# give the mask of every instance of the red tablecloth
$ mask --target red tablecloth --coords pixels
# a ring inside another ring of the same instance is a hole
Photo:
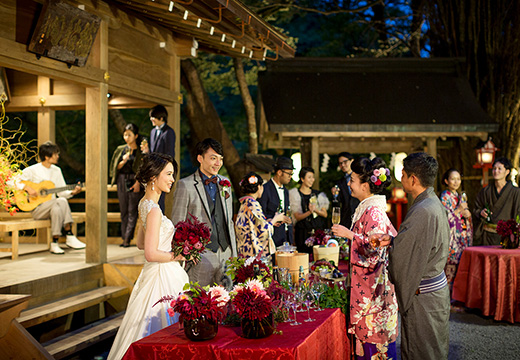
[[[132,344],[126,353],[123,359],[127,360],[166,359],[191,359],[204,360],[217,359],[221,360],[236,359],[245,359],[249,360],[260,359],[264,360],[277,359],[284,360],[295,359],[322,360],[349,359],[349,345],[346,333],[345,317],[339,309],[326,309],[321,312],[311,312],[311,317],[317,320],[313,322],[302,322],[308,313],[298,313],[298,319],[303,324],[298,326],[291,326],[287,323],[279,324],[277,329],[283,332],[282,334],[274,334],[267,338],[254,340],[242,338],[240,327],[219,326],[218,334],[214,339],[201,342],[192,342],[185,337],[183,330],[179,330],[179,325],[175,324],[142,339]]]
[[[502,249],[498,246],[477,246],[466,248],[463,252],[453,287],[452,299],[463,302],[467,307],[481,309],[485,316],[493,316],[495,320],[504,320],[510,322],[520,322],[520,249]]]

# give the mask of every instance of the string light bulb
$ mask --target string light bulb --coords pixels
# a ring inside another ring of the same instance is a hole
[[[169,12],[172,12],[174,8],[174,2],[172,1],[170,1],[169,6]]]
[[[186,9],[184,13],[183,19],[186,20],[188,19],[188,12]]]
[[[221,42],[224,42],[226,38],[226,34],[224,33],[223,33],[221,38]]]
[[[200,28],[202,20],[199,18],[197,22],[197,28]]]
[[[235,48],[236,44],[236,40],[233,40],[232,43],[232,48]]]
[[[211,26],[210,31],[210,35],[213,35],[214,33],[214,28],[215,27]]]

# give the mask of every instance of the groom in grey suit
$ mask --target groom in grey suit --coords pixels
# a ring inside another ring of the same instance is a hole
[[[202,258],[200,262],[189,269],[188,274],[191,282],[197,282],[202,286],[211,285],[215,283],[220,283],[224,274],[225,261],[232,256],[236,256],[236,244],[233,219],[231,188],[223,185],[226,181],[230,185],[228,178],[217,175],[223,163],[223,151],[222,146],[216,139],[208,138],[197,144],[196,150],[197,159],[200,164],[199,169],[193,174],[179,181],[175,190],[171,218],[174,225],[189,218],[188,213],[193,215],[210,227],[211,235],[211,240],[202,254]]]

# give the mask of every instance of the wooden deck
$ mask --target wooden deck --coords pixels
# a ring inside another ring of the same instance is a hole
[[[131,291],[144,263],[144,252],[134,247],[124,248],[117,245],[108,245],[107,250],[108,263],[102,264],[85,264],[85,249],[79,250],[67,249],[64,245],[65,255],[52,255],[48,250],[38,253],[25,254],[38,244],[20,244],[20,258],[15,261],[11,260],[9,254],[0,259],[0,299],[4,298],[6,305],[14,297],[24,296],[24,310],[13,315],[17,319],[0,324],[0,328],[9,328],[8,334],[0,335],[0,358],[9,358],[23,350],[29,351],[27,356],[40,359],[59,359],[80,353],[102,341],[114,336],[120,324]],[[17,341],[22,337],[25,342]]]

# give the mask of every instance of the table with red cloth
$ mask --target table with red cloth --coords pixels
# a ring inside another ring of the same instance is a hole
[[[453,286],[452,299],[464,303],[465,307],[481,309],[484,316],[493,316],[496,321],[504,320],[512,323],[520,321],[520,249],[503,249],[499,246],[476,246],[466,248],[462,254],[457,273]]]
[[[298,359],[319,360],[350,359],[348,338],[346,332],[345,317],[339,309],[325,309],[321,312],[311,311],[311,317],[317,320],[313,322],[303,322],[307,317],[307,312],[297,313],[297,319],[303,324],[296,326],[292,326],[287,323],[278,324],[277,329],[283,334],[275,334],[263,339],[245,339],[240,336],[241,332],[240,327],[219,326],[218,333],[214,339],[200,342],[194,342],[187,339],[179,325],[175,324],[133,343],[126,353],[123,359],[128,360],[167,359],[193,359],[204,360],[217,359],[221,360],[234,359],[245,359],[249,360],[260,359],[265,360],[276,359],[283,360]]]

